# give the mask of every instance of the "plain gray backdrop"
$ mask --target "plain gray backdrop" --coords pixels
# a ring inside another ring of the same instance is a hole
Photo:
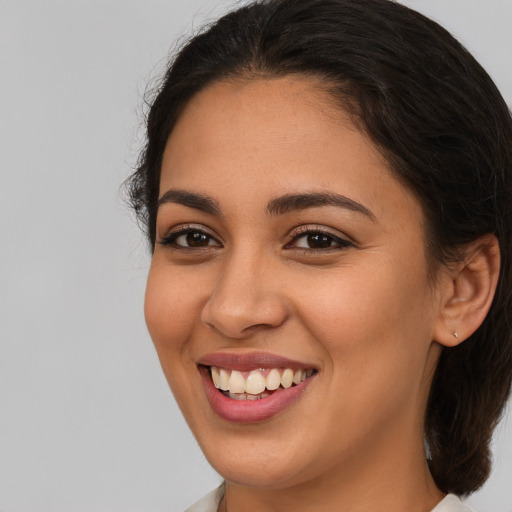
[[[145,327],[142,310],[144,286],[149,260],[141,234],[119,196],[119,187],[133,166],[141,141],[141,100],[147,82],[159,75],[173,42],[233,5],[229,0],[0,0],[0,409],[0,510],[4,512],[75,512],[180,511],[219,483],[220,477],[213,472],[195,444],[169,391]],[[411,0],[404,2],[439,20],[464,42],[494,78],[510,105],[512,101],[512,0]],[[505,418],[494,440],[495,471],[486,486],[469,501],[482,512],[512,512],[512,425]]]

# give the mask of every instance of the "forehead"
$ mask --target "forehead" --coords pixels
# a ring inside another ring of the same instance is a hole
[[[234,193],[239,197],[239,204],[243,207],[244,199],[261,197],[261,204],[265,204],[272,195],[315,190],[332,191],[349,196],[376,209],[391,211],[399,206],[418,213],[419,205],[415,199],[394,176],[378,149],[352,122],[349,114],[335,104],[322,82],[317,79],[286,77],[273,79],[241,80],[215,83],[194,96],[182,113],[168,141],[163,159],[160,195],[170,188],[192,188],[228,201],[235,201]]]
[[[170,145],[178,137],[184,136],[192,124],[196,138],[202,144],[224,140],[233,142],[232,134],[236,133],[241,142],[258,144],[268,139],[284,145],[288,143],[292,144],[300,138],[311,138],[315,135],[322,135],[322,130],[327,124],[353,126],[347,113],[337,105],[322,81],[316,78],[292,76],[279,78],[257,79],[236,79],[213,83],[191,98],[181,114],[169,139]]]

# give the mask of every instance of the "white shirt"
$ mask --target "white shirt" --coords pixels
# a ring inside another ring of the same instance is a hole
[[[220,502],[224,494],[224,483],[222,485],[204,497],[184,512],[216,512]],[[450,494],[445,497],[431,512],[473,512],[470,508],[463,504],[457,496]]]

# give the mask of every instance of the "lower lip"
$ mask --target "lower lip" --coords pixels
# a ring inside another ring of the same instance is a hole
[[[240,400],[232,399],[226,396],[214,386],[210,376],[209,369],[205,367],[200,367],[200,373],[204,382],[207,396],[210,403],[216,414],[227,421],[241,423],[251,423],[260,422],[271,418],[277,415],[286,409],[299,399],[308,386],[314,376],[309,378],[297,385],[287,389],[283,389],[265,398],[257,400]]]

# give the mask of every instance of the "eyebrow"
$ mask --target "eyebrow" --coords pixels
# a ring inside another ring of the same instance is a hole
[[[375,221],[376,217],[370,210],[360,203],[343,195],[334,193],[316,192],[311,193],[297,194],[292,194],[281,196],[271,200],[268,204],[266,209],[268,214],[273,215],[281,215],[293,211],[298,211],[321,206],[334,206],[350,210],[364,215]]]
[[[220,216],[221,210],[217,202],[210,197],[202,194],[180,190],[170,189],[161,196],[158,201],[158,207],[167,203],[177,203],[193,209],[199,210],[212,215]]]
[[[311,193],[291,194],[287,194],[270,200],[267,205],[266,210],[267,214],[272,216],[281,215],[294,211],[299,211],[311,208],[325,206],[333,206],[342,208],[362,214],[375,221],[376,217],[370,210],[360,203],[343,195],[329,192],[309,192]],[[158,207],[167,203],[175,203],[213,215],[217,216],[221,216],[221,209],[217,201],[210,197],[204,194],[174,189],[170,189],[161,196],[158,201]]]

